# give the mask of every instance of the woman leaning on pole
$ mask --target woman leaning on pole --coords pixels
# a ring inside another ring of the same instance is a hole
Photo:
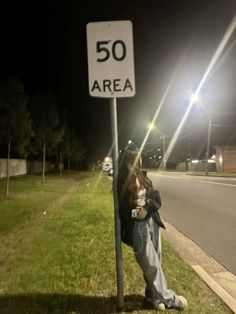
[[[145,299],[145,305],[152,305],[156,310],[163,311],[167,308],[184,309],[187,307],[187,301],[183,296],[179,296],[173,291],[168,289],[166,279],[161,267],[161,250],[160,227],[166,228],[161,220],[158,210],[161,206],[161,199],[158,191],[154,189],[150,180],[141,169],[141,158],[138,150],[132,143],[124,148],[120,154],[119,159],[118,186],[119,208],[121,220],[121,237],[122,241],[133,248],[136,260],[142,271],[146,282]]]

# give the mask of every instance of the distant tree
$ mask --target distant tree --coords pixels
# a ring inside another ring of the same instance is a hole
[[[71,160],[78,162],[79,162],[83,159],[84,155],[84,146],[83,148],[82,140],[76,134],[74,130],[69,127],[65,127],[65,131],[63,139],[59,146],[60,156],[60,161],[65,160],[67,161],[67,168],[69,172],[70,170]],[[62,171],[62,167],[60,167],[60,171]]]
[[[64,129],[64,133],[63,138],[59,145],[58,145],[59,163],[59,167],[60,173],[62,176],[62,171],[64,167],[64,158],[70,154],[72,149],[71,140],[71,135],[73,131],[72,129],[67,126],[65,126]]]
[[[0,82],[0,140],[2,144],[7,146],[7,154],[6,177],[6,194],[9,195],[9,162],[12,149],[21,157],[25,157],[27,154],[26,148],[28,147],[32,133],[32,122],[29,110],[28,111],[27,107],[29,96],[25,93],[23,85],[19,79],[13,77],[9,77]]]
[[[110,143],[111,141],[109,132],[104,132],[104,130],[100,129],[96,130],[91,130],[87,135],[85,139],[86,145],[86,151],[88,155],[87,161],[88,165],[91,164],[89,165],[96,163],[100,160],[104,160],[104,159],[107,155],[109,152],[110,148],[107,143]]]
[[[79,168],[79,164],[83,159],[84,161],[85,155],[85,149],[81,138],[77,135],[78,136],[73,136],[71,140],[72,148],[71,153],[67,155],[68,161],[68,169],[70,169],[70,162],[72,161],[77,163],[77,171]]]
[[[43,184],[45,181],[45,168],[46,154],[52,151],[59,142],[62,141],[64,130],[63,128],[59,127],[59,115],[57,107],[56,100],[54,96],[51,92],[42,92],[44,93],[39,93],[33,96],[31,100],[31,108],[34,125],[34,130],[35,134],[34,141],[34,145],[37,151],[42,153],[42,178]]]

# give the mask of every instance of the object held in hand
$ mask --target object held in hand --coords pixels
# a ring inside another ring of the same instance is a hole
[[[147,210],[143,207],[139,208],[141,207],[133,209],[132,210],[131,215],[132,217],[137,219],[142,220],[147,216]]]
[[[131,213],[131,217],[136,218],[137,218],[138,214],[140,210],[140,208],[134,208],[136,209],[132,209]]]
[[[145,219],[145,218],[147,215],[147,209],[146,211],[145,207],[141,207],[139,210],[136,218],[141,220]]]

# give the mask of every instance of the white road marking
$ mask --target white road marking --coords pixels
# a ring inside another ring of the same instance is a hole
[[[212,184],[218,185],[231,186],[236,188],[236,184],[225,183],[215,182],[205,180],[197,179],[198,178],[194,179],[193,179],[189,177],[189,178],[180,177],[176,176],[164,175],[157,173],[151,173],[150,171],[150,174],[156,176],[160,176],[174,179],[178,179],[182,180],[180,179],[187,181],[202,182]]]

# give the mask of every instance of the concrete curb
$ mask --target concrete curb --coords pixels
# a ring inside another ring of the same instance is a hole
[[[236,276],[231,273],[220,264],[216,260],[210,256],[195,243],[169,223],[164,221],[165,227],[166,225],[166,230],[162,232],[163,237],[178,251],[180,255],[193,269],[202,279],[222,300],[232,311],[236,314]]]
[[[191,265],[194,270],[203,280],[220,298],[224,301],[233,312],[234,313],[236,313],[236,300],[228,293],[211,277],[201,266],[197,265]]]

